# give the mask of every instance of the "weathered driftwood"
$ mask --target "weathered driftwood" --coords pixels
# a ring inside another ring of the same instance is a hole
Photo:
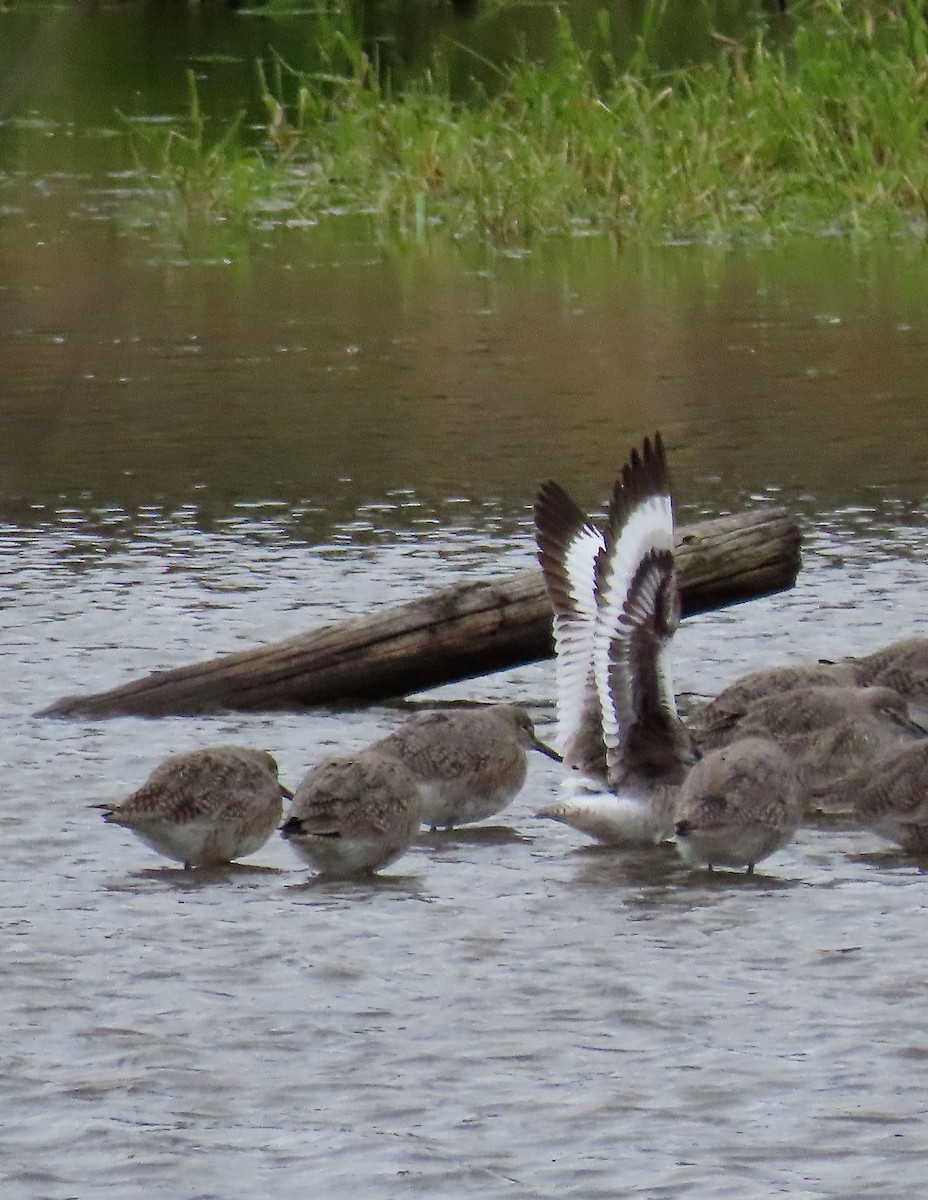
[[[98,718],[132,714],[152,716],[193,713],[221,709],[259,710],[315,705],[338,706],[387,699],[547,657],[552,653],[550,609],[539,569],[531,567],[504,579],[460,584],[407,604],[335,624],[273,644],[154,674],[103,693],[62,698],[41,715]],[[784,510],[772,506],[680,527],[677,534],[677,558],[685,616],[787,589],[793,584],[800,565],[800,540],[797,526]]]

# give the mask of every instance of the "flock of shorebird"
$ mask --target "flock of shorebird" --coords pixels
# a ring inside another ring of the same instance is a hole
[[[126,827],[157,851],[190,867],[226,863],[257,851],[275,829],[322,875],[349,876],[373,873],[405,853],[424,823],[438,830],[485,819],[501,811],[525,784],[528,749],[536,749],[564,763],[563,798],[538,812],[607,844],[643,846],[672,839],[689,865],[748,869],[790,841],[804,817],[851,812],[858,822],[912,852],[928,852],[928,730],[919,721],[919,703],[928,699],[928,639],[908,638],[867,657],[754,672],[680,719],[667,658],[681,609],[674,557],[673,505],[661,435],[632,453],[616,480],[603,527],[592,522],[556,483],[545,483],[538,492],[534,512],[538,556],[554,612],[558,753],[538,739],[525,709],[511,704],[417,713],[388,736],[352,755],[326,758],[309,770],[292,795],[278,780],[277,764],[268,752],[233,746],[208,747],[168,758],[124,803],[102,805],[105,820]],[[281,825],[284,798],[292,802]]]

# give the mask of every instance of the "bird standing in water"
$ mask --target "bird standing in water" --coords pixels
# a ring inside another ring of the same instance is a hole
[[[791,837],[799,821],[798,778],[794,767],[769,739],[754,738],[726,751],[715,751],[701,761],[689,733],[677,713],[669,663],[669,646],[680,619],[680,597],[674,562],[673,506],[663,443],[658,433],[653,442],[645,439],[640,454],[635,448],[616,481],[604,531],[597,528],[556,483],[543,484],[535,503],[535,525],[539,559],[554,613],[559,744],[571,774],[567,799],[542,809],[538,815],[567,823],[607,844],[652,844],[676,834],[682,857],[691,864],[743,865],[748,869]],[[677,809],[682,797],[687,806],[681,818]]]
[[[106,822],[126,827],[142,841],[165,856],[183,863],[186,868],[227,863],[260,849],[282,817],[282,798],[291,794],[279,784],[277,762],[266,751],[230,745],[203,748],[169,757],[155,768],[142,786],[122,803],[100,804]]]
[[[370,875],[398,858],[408,849],[417,834],[421,820],[421,801],[415,780],[399,761],[370,747],[354,755],[325,758],[310,769],[299,783],[280,835],[307,861],[323,875],[339,877]]]
[[[422,801],[422,821],[434,829],[449,828],[491,817],[505,808],[523,786],[527,772],[527,750],[533,749],[559,760],[560,756],[538,739],[526,709],[514,704],[498,704],[466,709],[439,709],[413,714],[399,729],[373,745],[379,752],[398,759],[417,781]]]
[[[537,814],[568,824],[608,844],[652,844],[672,835],[675,793],[696,758],[690,738],[678,715],[667,662],[667,649],[679,621],[680,603],[673,556],[673,515],[663,443],[658,433],[652,443],[646,438],[641,453],[634,449],[616,481],[604,531],[596,527],[557,483],[544,483],[536,498],[534,516],[539,559],[554,614],[558,739],[564,762],[573,771],[565,785],[568,797]]]

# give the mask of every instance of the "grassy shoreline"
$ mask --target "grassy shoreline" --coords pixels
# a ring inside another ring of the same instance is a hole
[[[477,236],[493,243],[526,245],[546,236],[607,233],[637,241],[761,239],[797,235],[925,236],[928,213],[928,39],[919,3],[888,4],[821,0],[799,6],[788,46],[772,47],[761,29],[752,45],[723,44],[715,63],[667,72],[655,68],[642,48],[628,67],[618,68],[608,53],[579,48],[565,16],[559,16],[556,52],[545,65],[524,60],[500,72],[498,89],[463,103],[453,100],[440,65],[396,95],[378,79],[370,61],[345,38],[334,39],[341,67],[310,77],[277,67],[271,87],[262,76],[269,135],[260,148],[244,148],[234,130],[210,145],[192,92],[190,120],[157,147],[142,147],[147,168],[166,187],[176,216],[185,221],[218,220],[264,225],[334,220],[337,214],[364,214],[375,236],[415,239]]]

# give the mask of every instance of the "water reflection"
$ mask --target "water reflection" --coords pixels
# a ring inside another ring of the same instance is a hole
[[[280,874],[280,868],[250,863],[230,863],[223,867],[207,867],[190,870],[181,867],[151,867],[115,877],[104,886],[111,891],[150,891],[152,886],[172,888],[184,892],[194,893],[204,888],[252,884],[260,887],[269,876]]]
[[[460,826],[445,830],[432,830],[420,839],[421,843],[431,846],[435,850],[448,852],[453,855],[456,847],[468,847],[478,845],[487,845],[502,846],[508,843],[530,841],[508,825],[484,824],[471,826]]]
[[[70,169],[97,171],[104,165],[126,165],[126,148],[115,135],[128,119],[138,122],[180,120],[189,108],[185,70],[194,70],[202,111],[222,128],[240,111],[262,134],[266,119],[255,63],[264,62],[273,87],[277,64],[315,77],[354,71],[353,48],[363,51],[392,88],[406,86],[440,61],[456,98],[472,95],[475,86],[492,91],[504,66],[527,55],[542,60],[557,54],[558,22],[553,5],[505,6],[463,0],[427,6],[410,0],[358,0],[331,10],[303,6],[152,3],[62,6],[36,0],[23,0],[0,11],[0,150],[27,151],[38,174],[44,161],[63,167],[60,147],[46,147],[45,155],[32,135],[45,123],[74,140],[69,157]],[[773,4],[705,0],[697,12],[687,0],[665,0],[650,23],[648,48],[655,61],[665,66],[715,59],[720,49],[716,33],[750,42],[761,23],[774,40],[784,23],[768,20]],[[606,10],[595,0],[572,0],[569,16],[579,44],[589,47],[595,64],[606,53],[625,63],[634,51],[646,18],[640,2],[614,3]]]
[[[537,481],[553,474],[590,506],[600,506],[616,465],[643,430],[661,426],[669,444],[682,515],[720,512],[769,495],[801,510],[918,517],[924,491],[922,382],[928,357],[921,297],[927,263],[892,248],[875,251],[865,264],[831,244],[717,257],[697,248],[614,256],[607,245],[554,248],[530,263],[494,257],[489,274],[463,253],[410,262],[388,254],[366,255],[280,238],[241,280],[225,268],[166,269],[91,228],[76,241],[37,250],[21,235],[3,243],[0,342],[7,419],[19,432],[0,449],[4,515],[19,525],[83,518],[113,524],[148,512],[191,513],[202,530],[256,516],[312,543],[341,537],[351,544],[382,531],[442,529],[469,522],[479,513],[504,535],[521,527]]]

